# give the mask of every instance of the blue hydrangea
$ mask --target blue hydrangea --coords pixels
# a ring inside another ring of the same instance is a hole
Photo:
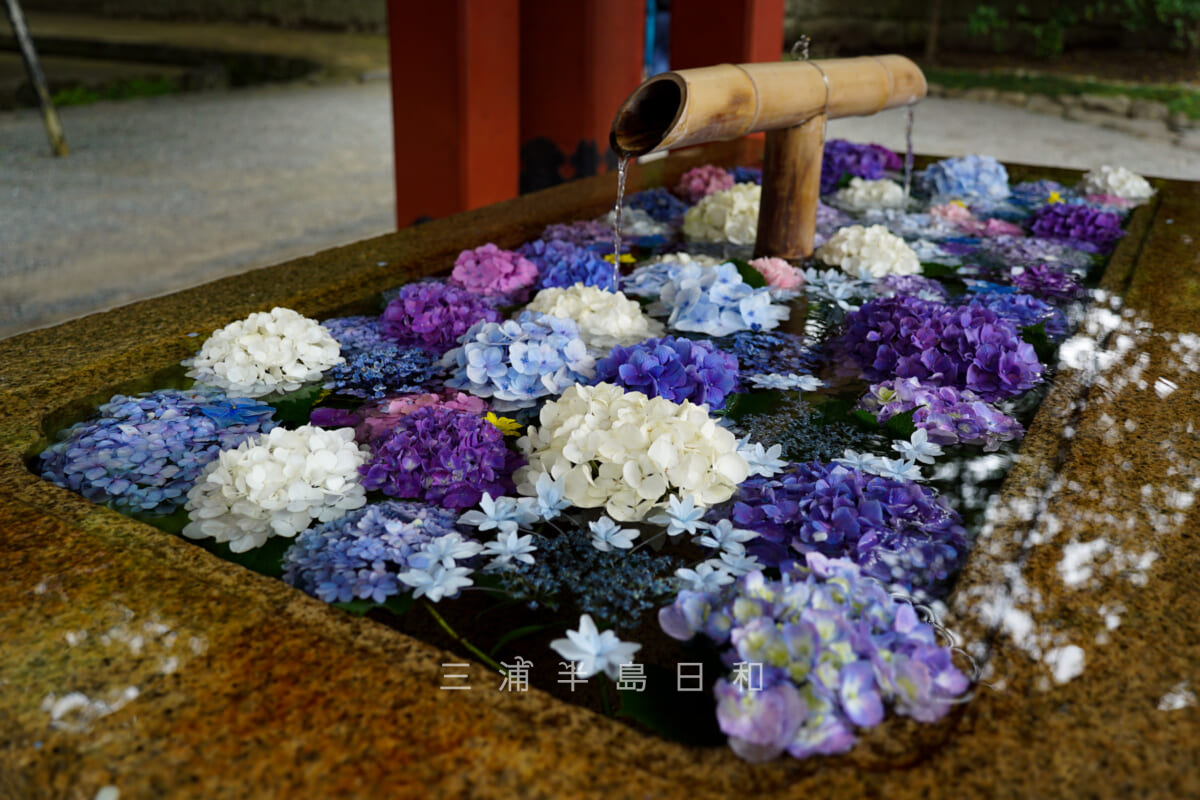
[[[722,660],[732,671],[714,685],[718,723],[736,754],[750,761],[765,761],[786,752],[796,758],[846,752],[856,743],[855,728],[871,728],[884,720],[885,708],[926,723],[941,719],[969,686],[969,679],[954,665],[949,647],[939,645],[933,625],[921,621],[912,605],[896,599],[852,562],[811,553],[785,570],[777,581],[754,571],[715,592],[682,591],[671,605],[659,610],[660,627],[671,637],[686,642],[701,633],[722,648]],[[761,674],[746,666],[740,675],[738,665],[760,665]]]
[[[776,331],[738,332],[713,342],[722,350],[736,356],[742,374],[810,374],[819,362],[819,356],[811,340],[802,335]]]
[[[702,340],[696,341],[669,336],[645,341],[628,347],[616,346],[596,364],[595,383],[608,382],[654,397],[663,397],[677,403],[687,400],[697,404],[707,404],[711,410],[723,409],[728,395],[734,391],[738,383],[738,362],[736,357],[718,349],[710,342]]]
[[[248,438],[274,429],[272,406],[244,398],[230,398],[211,389],[161,390],[138,396],[117,395],[98,409],[98,417],[76,424],[59,435],[63,439],[40,454],[42,476],[57,485],[76,491],[93,502],[105,503],[121,511],[168,514],[180,508],[202,471],[224,449],[233,449]]]
[[[540,399],[560,394],[573,383],[586,383],[593,376],[595,364],[580,336],[577,324],[572,320],[526,311],[516,319],[498,323],[478,323],[463,336],[461,345],[445,355],[444,362],[454,372],[445,385],[493,400],[493,409],[501,411],[532,406]]]
[[[752,183],[761,185],[762,181],[762,169],[757,167],[750,167],[736,166],[731,169],[730,173],[735,183]]]
[[[784,566],[809,551],[853,560],[867,575],[922,599],[941,596],[965,558],[967,543],[960,516],[931,490],[915,483],[870,474],[835,463],[793,464],[789,470],[769,478],[753,476],[743,483],[733,501],[714,510],[713,515],[730,517],[737,526],[759,532],[760,536],[747,548],[768,566]]]
[[[933,196],[936,202],[956,198],[975,198],[994,201],[1006,199],[1010,194],[1007,171],[1002,163],[992,157],[971,154],[963,157],[945,159],[928,166],[922,176],[923,185]]]
[[[416,393],[439,390],[442,371],[437,355],[418,347],[403,347],[389,344],[367,350],[352,352],[342,364],[336,365],[326,374],[325,388],[336,393],[367,399],[378,399],[393,394]]]
[[[927,431],[928,441],[941,446],[960,444],[980,445],[986,451],[996,451],[1003,442],[1020,439],[1025,431],[1019,422],[969,391],[946,386],[924,386],[916,377],[873,384],[858,406],[869,411],[882,423],[901,413],[913,411],[912,424]]]
[[[676,226],[680,225],[689,205],[665,188],[658,187],[634,193],[624,201],[632,208],[646,212],[656,221]]]
[[[1010,322],[1019,329],[1042,324],[1049,340],[1056,341],[1065,337],[1068,332],[1068,323],[1065,313],[1060,309],[1042,300],[1027,294],[1015,292],[985,292],[968,295],[970,305],[989,309]]]
[[[1009,200],[1013,203],[1028,209],[1034,209],[1050,203],[1051,195],[1056,193],[1062,202],[1072,202],[1078,199],[1077,193],[1072,189],[1056,181],[1043,179],[1041,180],[1021,182],[1012,187]]]
[[[723,336],[745,330],[770,330],[789,317],[789,308],[773,303],[770,288],[753,288],[746,284],[734,264],[725,263],[714,267],[704,267],[697,264],[673,264],[668,271],[669,278],[661,291],[661,300],[670,311],[668,325],[678,330],[702,333],[711,336]]]
[[[354,352],[368,350],[394,343],[384,335],[380,318],[376,316],[351,316],[326,320],[320,324],[338,341],[342,357],[347,357]]]
[[[396,579],[399,573],[419,566],[408,562],[424,544],[454,532],[458,512],[416,502],[386,501],[365,507],[301,533],[284,555],[284,581],[328,603],[365,599],[384,604],[388,598],[409,591]]]
[[[548,241],[539,239],[523,245],[518,252],[538,267],[539,273],[537,285],[538,290],[549,287],[567,288],[578,283],[613,291],[615,287],[615,279],[613,265],[605,260],[599,253],[588,248],[567,241],[555,240]]]

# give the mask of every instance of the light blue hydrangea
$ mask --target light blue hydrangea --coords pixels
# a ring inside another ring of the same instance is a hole
[[[956,198],[975,198],[994,201],[1006,199],[1010,194],[1007,171],[999,161],[992,157],[971,154],[963,157],[945,159],[930,166],[923,172],[923,182],[926,189],[932,194],[935,201]]]
[[[500,323],[486,322],[477,323],[462,336],[460,346],[448,352],[442,362],[454,372],[445,385],[491,399],[493,408],[502,411],[532,406],[541,398],[560,394],[572,384],[586,382],[594,375],[594,359],[588,352],[575,321],[534,312],[524,312],[516,319]]]
[[[668,274],[668,279],[661,289],[661,299],[670,312],[668,325],[676,330],[697,332],[712,336],[723,336],[746,330],[770,330],[789,317],[789,308],[772,303],[771,291],[766,288],[753,288],[745,283],[734,264],[724,263],[711,268],[694,264],[673,264]]]

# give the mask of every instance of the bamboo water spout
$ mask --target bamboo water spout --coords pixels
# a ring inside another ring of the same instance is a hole
[[[619,108],[609,137],[613,149],[623,156],[638,156],[661,150],[732,139],[754,132],[766,131],[762,197],[754,254],[796,259],[812,255],[826,119],[870,114],[915,102],[927,93],[923,72],[910,60],[897,54],[874,57],[714,66],[659,74],[644,82]]]

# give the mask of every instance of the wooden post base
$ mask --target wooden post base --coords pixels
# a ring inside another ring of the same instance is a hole
[[[816,214],[820,191],[820,182],[826,119],[825,114],[820,114],[794,127],[767,131],[765,143],[762,194],[754,256],[773,256],[791,260],[806,258],[812,254],[816,227]]]

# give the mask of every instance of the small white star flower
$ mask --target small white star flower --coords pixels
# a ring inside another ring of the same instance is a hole
[[[767,449],[760,443],[751,444],[743,439],[739,444],[738,453],[743,456],[749,465],[751,476],[758,475],[765,477],[771,477],[787,467],[787,463],[779,458],[782,452],[782,446],[777,444]]]
[[[667,535],[674,536],[684,533],[695,534],[701,528],[705,527],[705,523],[701,521],[706,509],[695,507],[693,495],[689,494],[681,498],[675,495],[669,496],[667,508],[661,513],[649,518],[649,522],[667,526]]]
[[[533,542],[533,535],[520,536],[517,531],[501,532],[494,541],[485,543],[482,550],[484,554],[495,556],[488,566],[492,569],[502,569],[510,567],[513,560],[519,561],[527,564],[534,564],[533,552],[538,548]]]
[[[919,466],[916,462],[902,459],[880,459],[880,463],[875,473],[881,476],[906,481],[919,481],[923,479],[923,475]]]
[[[760,562],[756,556],[727,551],[720,554],[720,561],[724,569],[728,570],[733,576],[739,577],[753,571],[762,569],[764,565]]]
[[[845,449],[842,458],[834,459],[835,462],[851,469],[855,469],[873,474],[877,474],[881,462],[887,460],[870,453],[859,453],[851,449]]]
[[[622,641],[611,631],[600,632],[588,613],[580,617],[579,631],[567,630],[565,639],[557,639],[551,642],[550,647],[563,658],[576,663],[576,676],[585,679],[602,672],[614,680],[618,678],[621,665],[633,663],[633,655],[642,648],[640,644]]]
[[[708,532],[696,539],[696,543],[702,546],[714,548],[727,552],[741,555],[745,550],[743,543],[758,537],[759,535],[756,531],[745,529],[735,528],[731,520],[724,519],[708,527]]]
[[[923,428],[918,428],[913,434],[910,440],[906,442],[894,442],[892,448],[898,452],[903,459],[916,461],[926,464],[933,464],[937,456],[943,455],[942,449],[938,444],[928,441],[928,431]]]
[[[409,563],[418,568],[428,568],[436,563],[447,569],[455,568],[457,560],[464,560],[480,554],[484,546],[457,533],[449,533],[422,544],[417,553],[410,557]]]
[[[685,588],[692,591],[701,592],[713,592],[719,590],[723,586],[733,582],[734,578],[720,560],[711,560],[700,563],[695,569],[685,568],[676,569],[675,576],[685,583]],[[714,562],[721,565],[720,567],[714,566]]]
[[[620,528],[613,520],[606,516],[602,516],[597,520],[589,523],[589,528],[592,534],[591,544],[598,550],[605,552],[614,549],[629,549],[633,547],[633,541],[639,535],[637,530]]]
[[[455,567],[447,569],[438,563],[429,570],[414,569],[398,574],[398,579],[414,589],[413,596],[415,600],[425,595],[433,602],[438,602],[445,597],[455,597],[462,588],[474,584],[468,576],[473,571],[465,567]]]

